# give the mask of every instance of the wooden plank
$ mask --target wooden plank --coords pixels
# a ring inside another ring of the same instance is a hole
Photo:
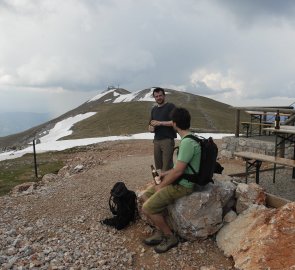
[[[266,195],[266,206],[269,207],[274,208],[278,208],[283,206],[288,203],[293,202],[289,200],[269,193],[265,193]],[[233,180],[232,182],[236,185],[240,184],[239,183],[239,182]]]
[[[275,133],[290,134],[294,134],[295,136],[295,126],[292,126],[282,125],[281,124],[280,129],[276,129],[273,127],[268,128],[264,128],[265,131],[267,131]]]
[[[293,107],[288,106],[286,107],[250,107],[240,107],[236,106],[238,107],[232,107],[233,109],[237,109],[247,111],[252,111],[269,112],[276,112],[278,109],[280,113],[293,114],[295,113],[295,109],[294,111]]]
[[[241,122],[242,125],[252,125],[263,126],[270,127],[274,124],[271,123],[267,124],[269,123],[265,123],[251,122]]]
[[[266,193],[266,206],[274,208],[278,208],[285,205],[286,204],[292,202],[292,201],[277,196],[269,193]]]
[[[291,167],[295,167],[295,160],[288,159],[284,158],[271,156],[267,155],[249,152],[234,152],[234,155],[240,157],[253,160],[258,160],[272,163],[286,166]]]
[[[255,115],[253,116],[257,115],[258,116],[262,115],[260,116],[268,115],[275,116],[276,114],[276,112],[270,112],[254,111],[247,111],[245,112],[251,115]],[[283,113],[279,112],[279,115],[282,116],[289,116],[292,114],[288,113]]]

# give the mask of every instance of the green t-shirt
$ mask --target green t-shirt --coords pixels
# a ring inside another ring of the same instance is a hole
[[[177,158],[177,160],[191,165],[196,172],[199,172],[201,153],[201,147],[199,143],[194,140],[190,138],[186,138],[186,134],[181,140],[179,147],[179,152]],[[183,186],[188,188],[192,188],[194,184],[191,182],[185,179],[180,179],[179,184]],[[186,174],[193,174],[193,171],[189,168],[191,167],[187,166],[184,172]]]

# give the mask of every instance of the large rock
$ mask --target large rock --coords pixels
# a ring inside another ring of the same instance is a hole
[[[183,197],[179,199],[172,205],[168,206],[168,221],[175,231],[183,238],[189,240],[195,240],[198,238],[205,238],[217,232],[223,226],[223,209],[228,209],[227,204],[232,201],[236,186],[229,181],[224,181],[220,179],[215,179],[215,183],[211,185],[211,183],[188,196]]]
[[[216,238],[218,247],[223,250],[225,256],[232,256],[235,262],[235,267],[241,270],[264,269],[295,269],[295,202],[287,204],[280,208],[276,209],[271,209],[267,208],[262,205],[253,205],[245,211],[240,214],[234,221],[224,226],[218,233]]]
[[[257,225],[261,225],[264,221],[256,218],[255,213],[257,216],[267,208],[264,206],[260,206],[252,204],[249,208],[237,217],[234,221],[230,223],[225,225],[217,234],[216,240],[219,248],[224,252],[225,256],[229,257],[236,252],[240,247],[240,243],[247,235],[250,227],[256,227]]]

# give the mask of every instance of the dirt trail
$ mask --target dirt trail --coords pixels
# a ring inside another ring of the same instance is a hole
[[[7,264],[11,260],[18,266],[24,265],[23,269],[33,261],[41,269],[49,269],[46,267],[63,267],[75,269],[89,268],[100,269],[150,269],[198,269],[202,266],[216,268],[203,268],[207,269],[233,269],[233,261],[225,257],[217,247],[213,238],[197,241],[193,243],[180,243],[177,247],[162,255],[156,254],[153,249],[142,244],[142,240],[150,233],[151,229],[146,223],[140,220],[120,232],[98,223],[104,218],[110,216],[108,201],[110,189],[119,180],[124,181],[130,189],[137,190],[146,185],[151,179],[150,166],[153,162],[153,146],[151,141],[141,141],[109,142],[89,147],[89,151],[68,155],[68,164],[78,164],[86,160],[101,160],[102,162],[81,173],[53,182],[37,192],[30,195],[14,197],[3,196],[0,200],[0,204],[4,206],[0,210],[0,231],[2,235],[0,239],[1,250],[0,255],[3,265]],[[12,246],[11,231],[15,231],[19,242],[20,247]],[[22,252],[25,247],[31,252],[25,257]]]

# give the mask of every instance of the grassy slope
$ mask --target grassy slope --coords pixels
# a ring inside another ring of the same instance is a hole
[[[150,115],[150,111],[154,103],[152,102],[128,102],[126,103],[104,104],[91,105],[91,111],[97,111],[97,114],[76,124],[72,127],[73,133],[72,135],[62,138],[64,139],[76,139],[90,137],[94,137],[116,135],[122,135],[147,132],[147,125]],[[192,118],[191,127],[206,131],[227,132],[234,132],[235,128],[235,110],[226,104],[215,101],[211,99],[186,93],[175,91],[173,91],[173,94],[167,94],[167,101],[172,102],[177,106],[185,107],[190,111]],[[246,115],[242,113],[241,119],[247,119]]]
[[[103,104],[99,104],[96,108],[92,108],[92,111],[97,111],[97,114],[89,118],[74,125],[72,135],[62,139],[73,139],[89,137],[94,137],[116,135],[123,135],[142,132],[146,130],[150,110],[152,106],[152,102],[129,102],[127,103]]]

